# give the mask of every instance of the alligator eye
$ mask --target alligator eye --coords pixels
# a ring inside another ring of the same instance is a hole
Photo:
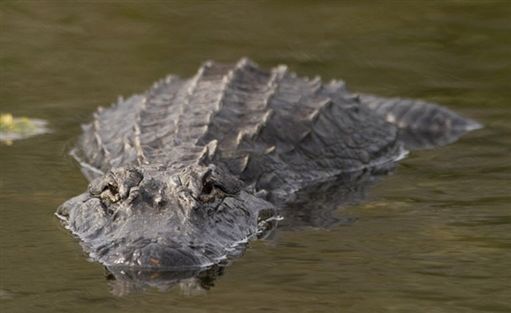
[[[214,188],[214,186],[213,182],[209,181],[208,181],[203,184],[202,193],[203,194],[208,195],[212,193]]]
[[[105,189],[109,190],[112,195],[115,195],[119,193],[119,190],[117,185],[110,183],[106,186],[107,187]]]
[[[203,182],[203,183],[201,191],[199,198],[202,202],[212,202],[219,198],[223,198],[225,195],[221,188],[220,187],[215,181],[211,180],[207,180]]]

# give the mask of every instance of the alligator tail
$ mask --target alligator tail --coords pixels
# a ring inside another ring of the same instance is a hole
[[[366,106],[377,114],[383,117],[386,121],[395,125],[400,129],[401,140],[404,142],[407,149],[425,149],[448,144],[458,140],[461,136],[470,131],[482,128],[481,124],[475,121],[464,117],[446,108],[436,104],[420,100],[416,100],[399,98],[384,98],[371,95],[362,94],[358,96],[361,104]]]

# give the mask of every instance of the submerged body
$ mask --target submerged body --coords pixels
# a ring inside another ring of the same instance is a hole
[[[243,243],[273,228],[275,219],[281,207],[298,200],[300,192],[324,182],[339,182],[338,178],[355,173],[387,169],[411,148],[428,147],[453,141],[467,131],[478,128],[479,124],[436,105],[420,101],[389,99],[350,93],[339,80],[324,84],[319,78],[311,79],[298,77],[282,65],[267,72],[245,58],[233,66],[206,62],[195,76],[185,81],[172,75],[157,83],[146,94],[136,95],[109,108],[97,110],[92,123],[84,126],[84,133],[73,153],[91,183],[87,192],[64,203],[57,212],[68,228],[81,239],[85,248],[93,258],[108,266],[120,266],[163,269],[181,269],[207,266],[243,251]]]

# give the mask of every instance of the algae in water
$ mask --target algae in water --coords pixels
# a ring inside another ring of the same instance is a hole
[[[0,142],[9,145],[15,140],[18,140],[41,134],[48,132],[47,123],[46,121],[39,119],[31,119],[27,117],[15,117],[9,113],[0,114]]]

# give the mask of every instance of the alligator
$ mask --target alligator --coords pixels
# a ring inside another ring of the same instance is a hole
[[[263,237],[275,230],[280,219],[287,218],[282,208],[295,208],[305,201],[325,201],[320,197],[324,190],[347,187],[364,176],[387,172],[412,149],[429,148],[453,142],[467,132],[482,127],[478,123],[436,104],[418,100],[380,97],[349,92],[343,81],[322,82],[320,78],[300,77],[282,65],[267,71],[248,59],[244,58],[235,64],[204,63],[193,77],[186,80],[172,74],[157,82],[147,92],[122,99],[107,109],[101,107],[94,113],[92,122],[82,126],[83,133],[71,154],[77,161],[90,184],[87,191],[67,201],[59,207],[56,213],[67,229],[79,238],[84,249],[92,259],[110,268],[189,271],[214,265],[241,254],[250,240]],[[342,199],[339,193],[326,192],[332,197]],[[314,206],[303,205],[301,210],[314,210]],[[302,196],[309,189],[316,197]]]

